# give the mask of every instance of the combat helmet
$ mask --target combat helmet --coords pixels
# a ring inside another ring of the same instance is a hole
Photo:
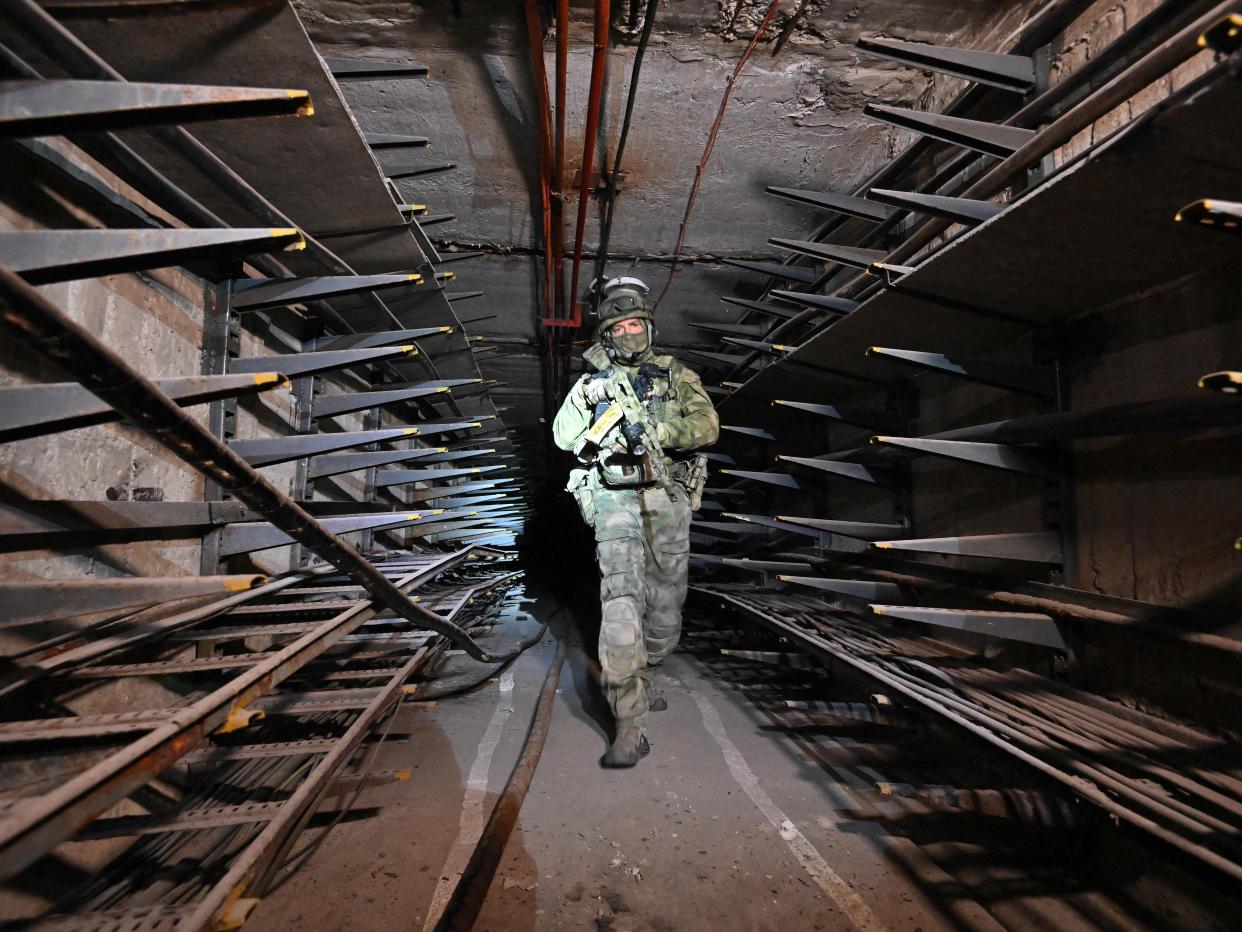
[[[649,289],[642,280],[632,277],[616,277],[594,287],[599,297],[595,335],[604,347],[610,358],[617,359],[624,363],[632,363],[651,349],[654,341],[654,314],[647,300]],[[639,319],[645,322],[646,336],[645,345],[640,347],[615,344],[609,330],[615,323],[628,319]]]

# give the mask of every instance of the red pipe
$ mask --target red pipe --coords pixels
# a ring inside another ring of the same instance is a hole
[[[546,69],[544,64],[542,38],[543,33],[536,0],[526,0],[525,11],[533,75],[535,80],[539,117],[541,215],[545,256],[544,312],[546,316],[554,316],[554,297],[552,223],[550,199],[551,176],[553,169],[550,105]]]
[[[605,60],[607,46],[610,12],[610,0],[596,0],[594,43],[590,89],[585,131],[581,172],[581,185],[578,208],[570,292],[569,299],[572,303],[573,313],[563,325],[577,327],[582,323],[582,305],[578,300],[579,269],[592,177],[592,167],[595,137],[598,129],[601,108]]]
[[[553,257],[555,265],[556,300],[554,317],[566,317],[565,288],[563,265],[564,245],[565,168],[567,72],[569,34],[569,0],[557,0],[556,11],[556,43],[555,76],[556,86],[553,185]]]

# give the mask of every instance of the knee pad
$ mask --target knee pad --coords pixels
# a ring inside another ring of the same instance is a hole
[[[602,629],[603,639],[606,645],[610,647],[629,647],[637,644],[637,630],[635,626],[622,622],[605,622]]]
[[[602,605],[602,633],[604,641],[611,646],[623,647],[636,644],[640,625],[635,606],[627,599],[617,599],[606,602]]]

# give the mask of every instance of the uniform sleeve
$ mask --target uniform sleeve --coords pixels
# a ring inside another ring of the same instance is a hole
[[[553,423],[553,440],[559,448],[566,451],[572,451],[577,442],[590,426],[592,412],[584,397],[584,389],[585,379],[579,379],[570,390],[556,416]]]
[[[678,362],[674,374],[678,401],[684,416],[666,419],[658,427],[661,443],[667,449],[679,451],[689,451],[712,445],[719,437],[719,419],[712,402],[704,388],[698,374]]]

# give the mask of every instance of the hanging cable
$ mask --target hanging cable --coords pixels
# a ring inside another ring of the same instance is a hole
[[[717,115],[710,131],[704,151],[697,166],[694,179],[680,226],[667,280],[656,302],[657,308],[671,285],[682,252],[687,227],[701,183],[703,173],[712,153],[732,92],[741,73],[777,12],[780,0],[772,0],[763,19],[727,82]]]
[[[611,232],[615,209],[615,202],[621,164],[632,120],[643,61],[655,21],[659,0],[648,0],[641,34],[631,72],[626,108],[611,171],[605,167],[606,186],[604,196],[604,215],[601,225],[600,241],[596,259],[594,279],[601,280],[605,273]],[[600,296],[598,291],[592,295],[592,305],[597,305]]]

